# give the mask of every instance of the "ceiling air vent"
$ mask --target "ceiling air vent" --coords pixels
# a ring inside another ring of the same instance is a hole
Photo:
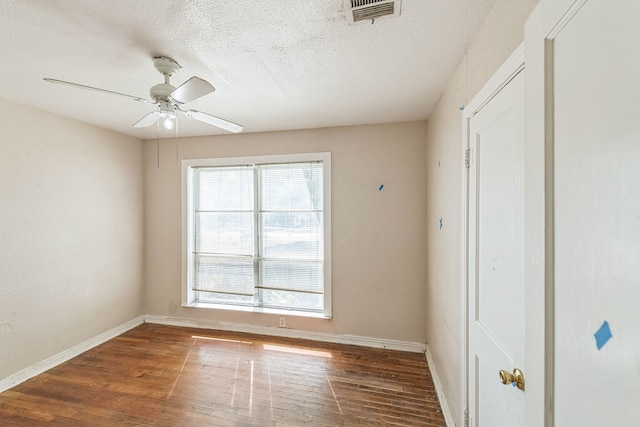
[[[400,4],[401,0],[344,0],[346,15],[349,24],[366,23],[371,22],[372,24],[376,20],[385,18],[396,17],[400,15]]]

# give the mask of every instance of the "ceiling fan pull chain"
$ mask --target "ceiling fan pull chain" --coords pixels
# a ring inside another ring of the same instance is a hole
[[[159,124],[160,120],[157,120],[156,123],[156,133],[157,159],[157,169],[159,169],[160,163],[160,154],[159,135]],[[158,109],[159,111],[160,107],[158,107]]]
[[[179,122],[178,118],[178,114],[176,114],[175,119],[175,133],[176,153],[176,165],[179,166],[180,164],[179,147],[178,128]]]

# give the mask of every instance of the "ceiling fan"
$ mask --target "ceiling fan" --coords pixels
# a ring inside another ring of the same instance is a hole
[[[151,101],[146,99],[118,92],[51,78],[43,78],[48,82],[97,91],[127,97],[140,102],[157,105],[157,110],[148,114],[132,126],[138,128],[147,127],[161,120],[164,128],[172,130],[178,112],[182,113],[188,117],[220,128],[235,133],[241,132],[243,127],[237,124],[209,114],[194,110],[182,110],[182,105],[215,91],[214,87],[208,82],[198,77],[194,76],[176,88],[170,84],[170,79],[181,67],[174,59],[162,56],[152,57],[155,68],[164,76],[164,82],[152,86],[150,90]]]

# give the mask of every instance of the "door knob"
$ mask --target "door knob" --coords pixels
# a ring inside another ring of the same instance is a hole
[[[524,386],[524,376],[521,370],[515,367],[512,374],[505,370],[500,370],[499,375],[500,379],[503,384],[511,384],[524,392],[525,387]]]

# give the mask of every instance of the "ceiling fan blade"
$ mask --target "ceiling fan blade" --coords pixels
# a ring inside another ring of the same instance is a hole
[[[208,82],[195,76],[193,76],[188,80],[173,91],[169,96],[175,101],[181,104],[187,103],[215,91],[215,88]]]
[[[191,118],[220,128],[234,133],[238,133],[243,130],[243,126],[237,124],[214,116],[208,114],[193,110],[185,110],[187,111],[179,110],[181,111]]]
[[[151,104],[155,104],[155,103],[139,97],[109,90],[103,89],[81,84],[66,81],[50,78],[44,78],[43,80],[47,82],[64,85],[85,89],[106,93],[127,97],[133,99],[133,100]]]
[[[146,127],[150,126],[158,120],[160,114],[157,110],[156,112],[152,112],[148,114],[141,119],[132,126],[138,128]]]

